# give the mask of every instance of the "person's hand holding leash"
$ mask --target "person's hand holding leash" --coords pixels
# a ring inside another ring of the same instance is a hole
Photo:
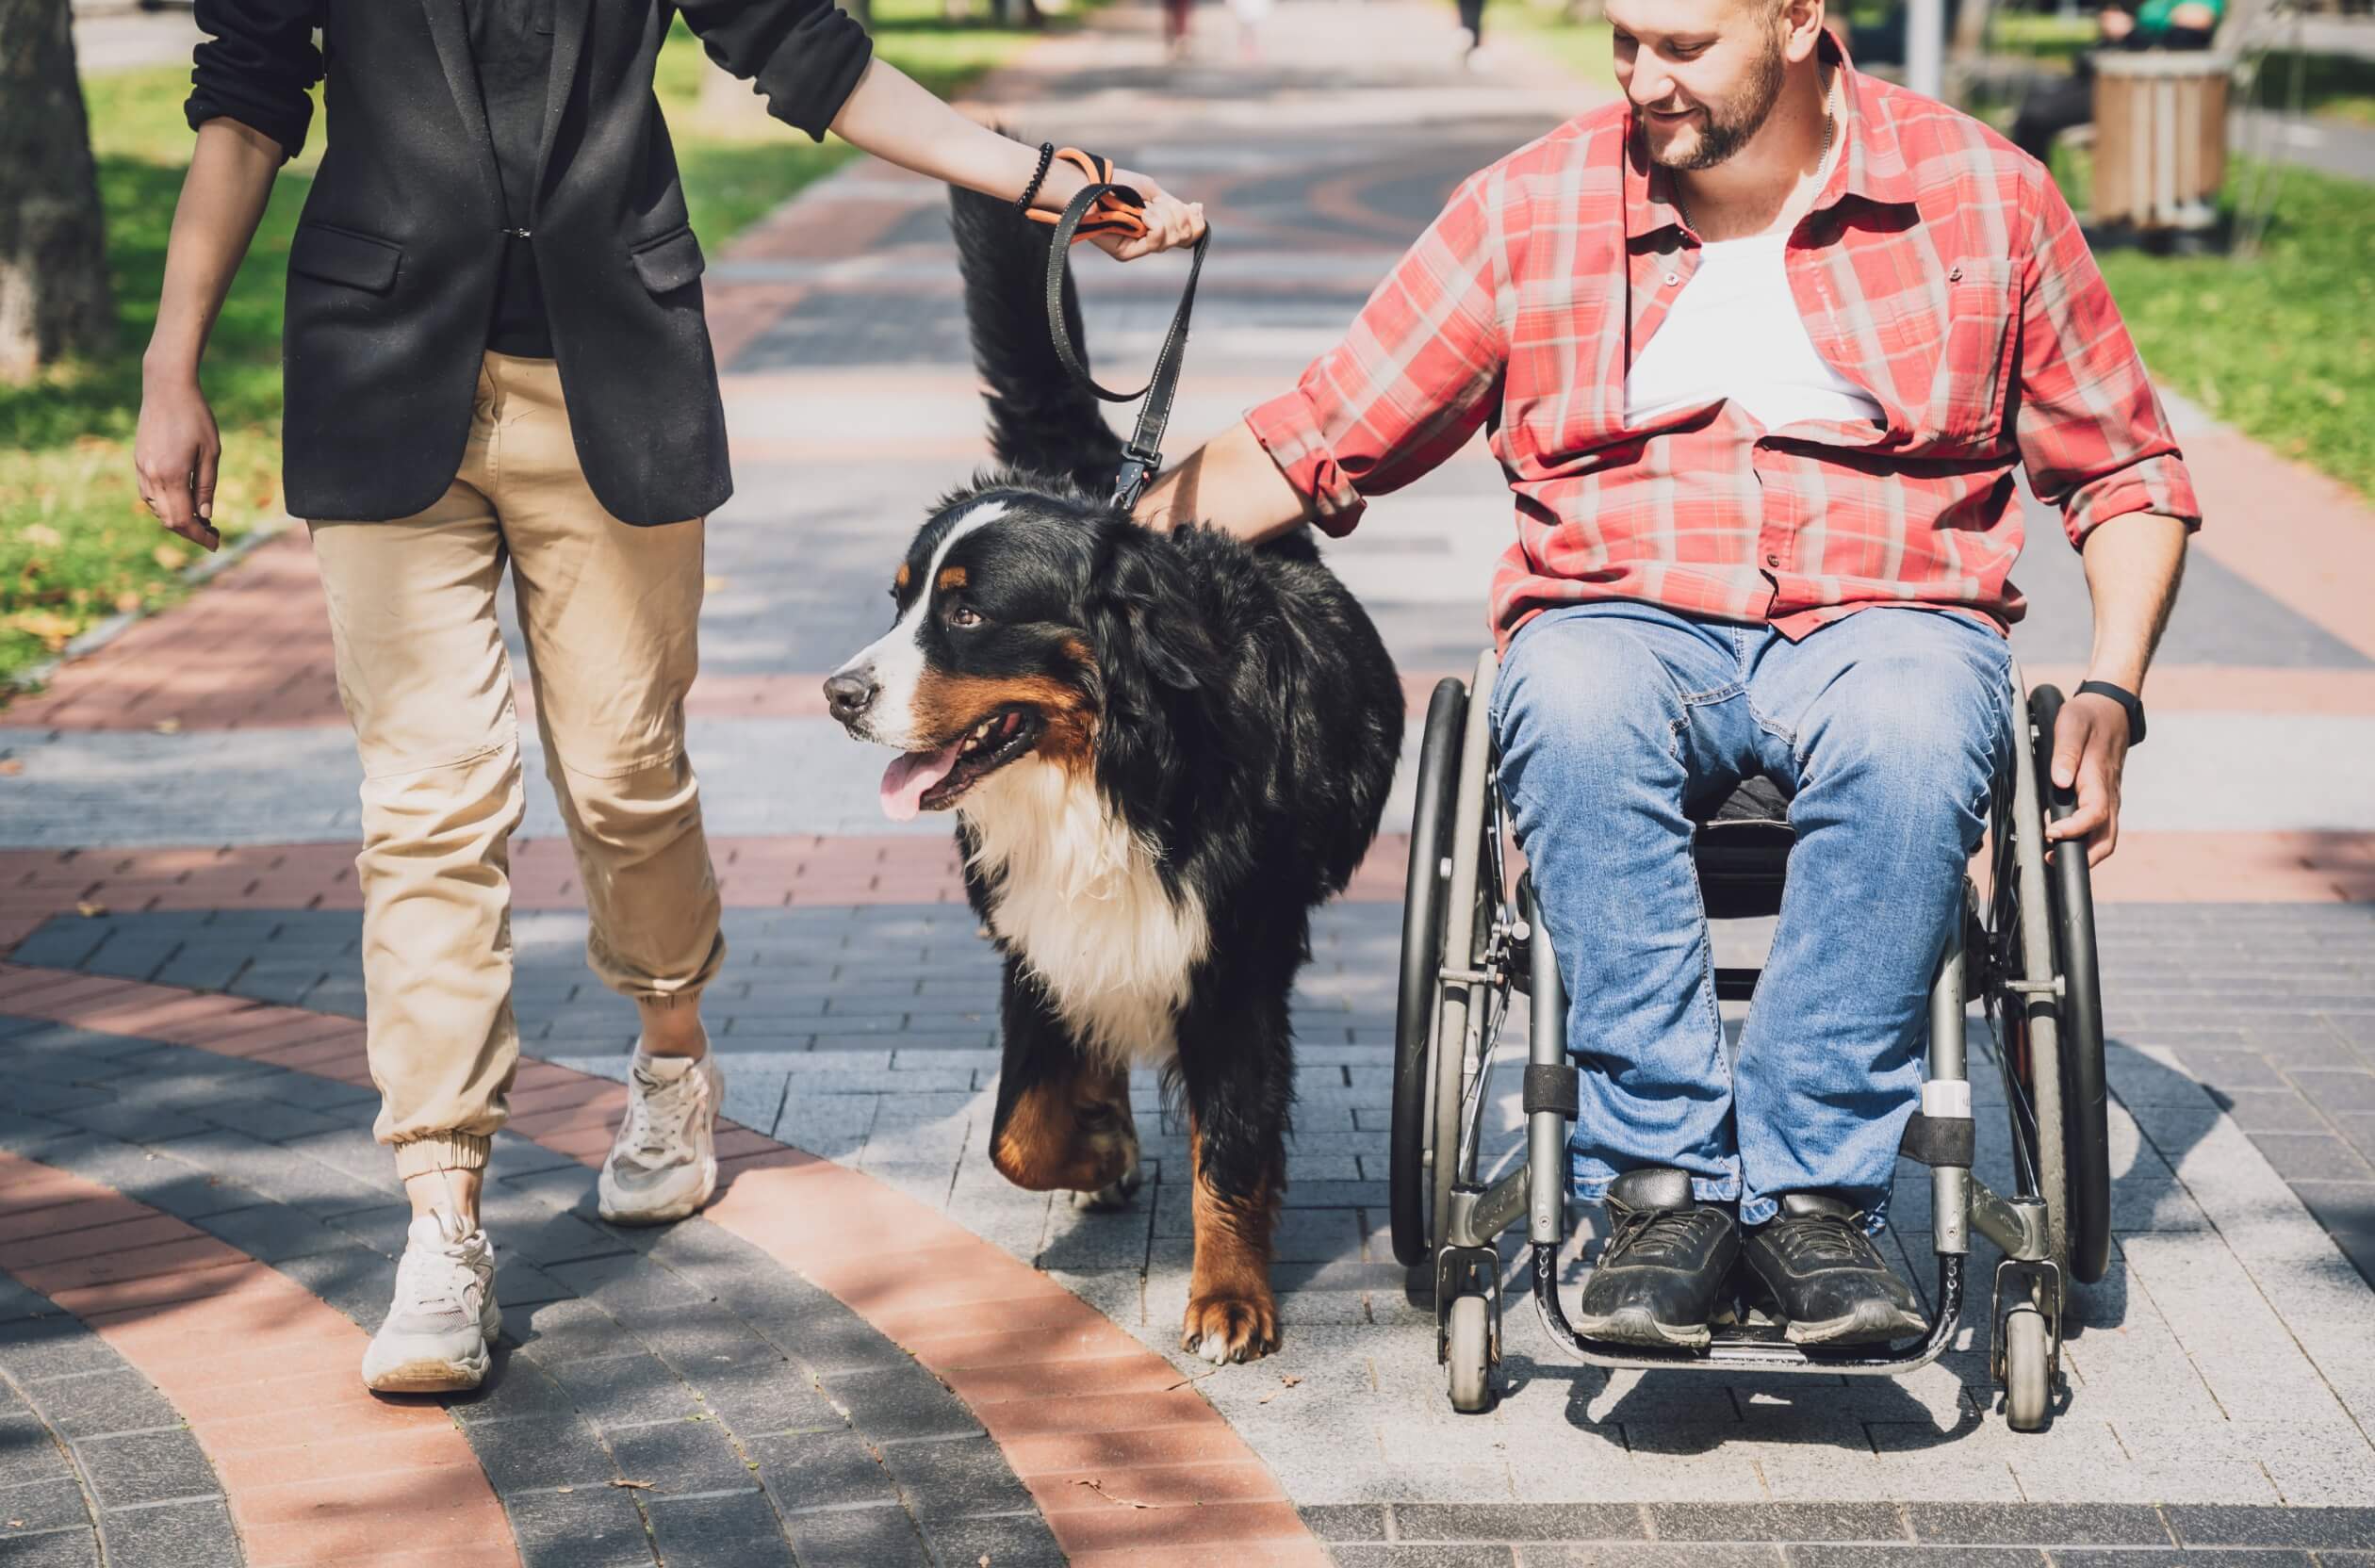
[[[1122,188],[1101,200],[1076,230],[1074,238],[1087,238],[1123,262],[1195,242],[1206,231],[1202,204],[1182,203],[1158,188],[1149,177],[1118,168],[1112,161],[1071,147],[1041,146],[1041,174],[1025,191],[1020,204],[1032,220],[1053,225],[1073,196],[1092,183]]]

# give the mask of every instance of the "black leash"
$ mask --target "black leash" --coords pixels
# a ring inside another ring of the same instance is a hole
[[[1179,380],[1199,277],[1210,236],[1209,228],[1196,239],[1188,281],[1147,384],[1134,392],[1118,392],[1100,385],[1078,354],[1064,318],[1063,299],[1070,246],[1087,213],[1109,193],[1135,204],[1138,194],[1127,187],[1092,182],[1073,197],[1055,224],[1046,284],[1045,303],[1054,347],[1064,368],[1101,400],[1115,403],[1145,400],[1117,474],[1113,503],[1126,512],[1133,508],[1161,460],[1161,444]]]

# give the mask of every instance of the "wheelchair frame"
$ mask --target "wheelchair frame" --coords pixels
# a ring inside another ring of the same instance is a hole
[[[1948,1348],[1959,1325],[1973,1230],[2003,1250],[1991,1291],[1990,1370],[2015,1430],[2042,1429],[2058,1378],[2068,1277],[2101,1279],[2109,1251],[2106,1101],[2091,897],[2083,844],[2044,845],[2041,825],[2075,808],[2050,781],[2051,740],[2062,695],[2048,685],[2026,696],[2018,668],[2011,675],[2012,760],[1991,793],[1990,897],[1966,878],[1963,918],[1948,935],[1930,995],[1927,1074],[1902,1153],[1930,1167],[1937,1286],[1926,1337],[1883,1348],[1799,1348],[1768,1325],[1722,1329],[1702,1350],[1596,1344],[1573,1331],[1558,1294],[1559,1251],[1565,1238],[1565,1123],[1576,1115],[1579,1078],[1565,1053],[1566,996],[1528,877],[1510,889],[1488,707],[1499,662],[1488,649],[1468,686],[1446,677],[1432,696],[1420,759],[1404,919],[1391,1149],[1393,1239],[1406,1266],[1429,1266],[1451,1404],[1465,1413],[1492,1408],[1502,1345],[1502,1265],[1496,1238],[1524,1223],[1537,1314],[1555,1343],[1603,1367],[1896,1376],[1925,1366]],[[1777,903],[1791,834],[1784,824],[1760,822],[1702,825],[1694,848],[1712,917]],[[1531,1004],[1524,1161],[1486,1186],[1476,1172],[1496,1047],[1517,991]],[[2006,1081],[2016,1190],[2000,1196],[1976,1178],[1965,1021],[1973,996],[1984,1003]],[[1719,1000],[1747,1001],[1761,971],[1717,969]],[[1716,837],[1740,839],[1746,853],[1724,854]]]

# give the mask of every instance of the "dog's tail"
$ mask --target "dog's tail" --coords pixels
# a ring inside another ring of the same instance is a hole
[[[1056,354],[1045,316],[1044,290],[1053,229],[1018,214],[1011,202],[956,188],[952,191],[952,220],[965,288],[966,310],[976,366],[985,383],[991,444],[999,462],[1020,471],[1069,481],[1100,500],[1110,494],[1122,453],[1121,441],[1105,422],[1097,400],[1067,372]],[[1067,328],[1085,364],[1088,358],[1072,275],[1067,266],[1061,301]]]

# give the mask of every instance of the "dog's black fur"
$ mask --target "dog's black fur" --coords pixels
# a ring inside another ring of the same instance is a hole
[[[1204,957],[1188,971],[1166,1081],[1185,1100],[1193,1128],[1197,1261],[1183,1344],[1220,1360],[1255,1357],[1274,1346],[1277,1321],[1266,1276],[1293,1093],[1288,994],[1308,955],[1311,909],[1345,887],[1373,839],[1400,750],[1404,697],[1385,646],[1352,596],[1321,564],[1306,530],[1254,549],[1212,528],[1150,532],[1107,501],[1121,449],[1093,399],[1064,372],[1050,345],[1041,304],[1050,232],[992,199],[958,192],[953,207],[970,324],[1001,470],[943,499],[910,547],[893,596],[924,649],[909,743],[942,747],[989,715],[1025,710],[948,775],[958,795],[1031,752],[1092,782],[1100,808],[1151,847],[1154,872],[1175,908],[1202,907]],[[1025,1186],[1124,1193],[1135,1185],[1136,1150],[1124,1072],[1070,1022],[1053,960],[1005,931],[1000,906],[1018,895],[1007,870],[979,863],[988,802],[976,796],[958,818],[972,904],[1005,950],[1004,1067],[991,1145],[1001,1170]],[[1005,513],[941,547],[966,515],[994,501]],[[1076,344],[1082,336],[1068,277],[1065,302]],[[857,735],[872,723],[836,708]]]

